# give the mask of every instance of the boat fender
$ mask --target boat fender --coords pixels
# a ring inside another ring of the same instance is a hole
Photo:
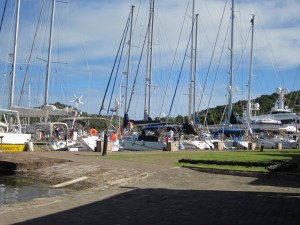
[[[179,150],[181,150],[185,149],[183,144],[181,143],[179,143]]]
[[[27,151],[31,151],[30,152],[34,151],[33,142],[30,140],[26,143],[27,147]]]

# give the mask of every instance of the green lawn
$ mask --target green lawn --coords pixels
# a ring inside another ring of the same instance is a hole
[[[117,160],[136,161],[148,163],[171,164],[181,166],[185,165],[189,165],[201,167],[206,168],[213,168],[233,170],[250,171],[255,171],[268,172],[264,167],[256,167],[234,166],[222,165],[200,164],[195,164],[179,163],[178,160],[182,159],[205,160],[233,161],[254,162],[268,161],[279,160],[289,160],[292,162],[297,163],[298,168],[291,171],[292,172],[300,173],[300,150],[264,150],[263,152],[257,151],[187,151],[169,152],[121,152],[109,153],[105,158]]]

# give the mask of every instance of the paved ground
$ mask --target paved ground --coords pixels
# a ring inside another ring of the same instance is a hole
[[[0,206],[0,224],[62,224],[66,225],[89,224],[108,224],[121,225],[131,224],[211,224],[270,224],[274,225],[293,224],[300,224],[300,182],[274,179],[234,176],[205,173],[185,168],[178,168],[166,161],[150,162],[132,162],[112,160],[104,158],[97,158],[84,156],[85,153],[63,152],[44,152],[42,153],[29,153],[36,157],[44,157],[70,160],[70,163],[57,164],[45,169],[36,170],[35,176],[41,179],[48,179],[53,184],[68,180],[75,177],[88,176],[87,180],[82,183],[81,189],[65,195]]]

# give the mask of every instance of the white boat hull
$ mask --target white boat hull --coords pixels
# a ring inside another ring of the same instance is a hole
[[[88,136],[86,137],[82,137],[78,139],[83,143],[83,144],[89,148],[89,150],[96,151],[97,143],[98,141],[102,141],[101,140],[98,136]],[[107,151],[119,151],[121,147],[120,147],[118,139],[115,141],[108,141]],[[103,143],[102,146],[103,148]]]
[[[214,148],[213,144],[211,142],[211,145],[208,143],[204,141],[190,140],[182,140],[181,142],[184,146],[185,149],[192,149],[209,150]]]
[[[12,133],[0,133],[0,135],[2,138],[2,142],[0,148],[3,152],[15,152],[26,151],[27,149],[27,145],[29,141],[30,139],[31,141],[31,136],[30,134]]]
[[[257,142],[257,146],[263,146],[264,148],[275,149],[277,144],[281,143],[283,149],[292,149],[297,148],[298,142],[296,141],[284,138],[260,138]]]

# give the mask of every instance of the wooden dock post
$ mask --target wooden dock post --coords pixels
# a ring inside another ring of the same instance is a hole
[[[275,149],[282,150],[282,143],[276,143],[275,145]]]

